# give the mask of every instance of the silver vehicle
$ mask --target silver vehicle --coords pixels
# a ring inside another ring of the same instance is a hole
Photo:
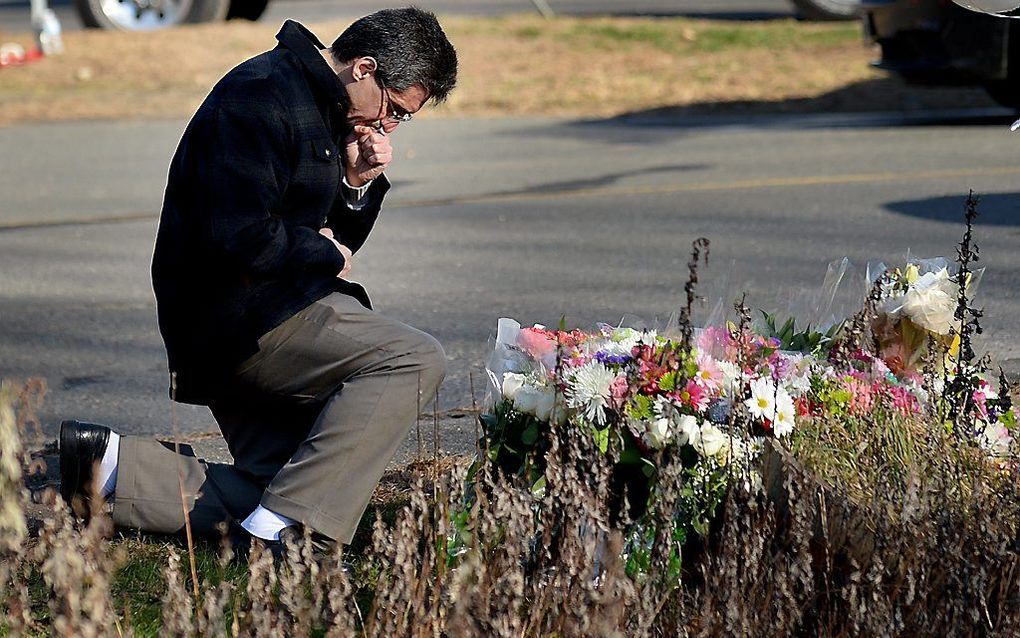
[[[180,24],[219,21],[231,18],[255,20],[261,16],[269,0],[75,0],[77,9],[85,26],[96,28],[136,31],[147,31],[161,29]]]
[[[791,0],[799,16],[803,19],[811,21],[833,21],[854,20],[859,16],[860,0]]]

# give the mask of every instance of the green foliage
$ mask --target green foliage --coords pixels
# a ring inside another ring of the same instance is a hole
[[[644,420],[652,418],[654,411],[654,401],[651,396],[641,395],[636,395],[631,401],[628,406],[629,416],[634,419],[639,420]]]
[[[677,389],[678,385],[678,374],[675,370],[664,374],[660,379],[658,383],[660,389],[665,392],[671,392]]]
[[[843,327],[843,322],[836,324],[823,333],[815,330],[809,325],[798,331],[795,318],[791,317],[780,327],[776,317],[761,310],[766,329],[763,336],[780,340],[780,350],[809,354],[822,355],[827,354]]]
[[[488,448],[488,459],[498,467],[505,475],[523,478],[528,485],[532,485],[541,477],[544,470],[544,454],[548,450],[549,440],[541,434],[548,431],[548,426],[533,416],[515,410],[512,401],[504,400],[491,413],[481,414],[480,419],[482,427],[482,439],[479,444],[483,449]]]

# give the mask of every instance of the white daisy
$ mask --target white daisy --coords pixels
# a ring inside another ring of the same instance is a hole
[[[766,378],[757,378],[750,383],[751,397],[744,402],[753,418],[773,420],[775,415],[777,388],[773,382]]]
[[[783,388],[779,388],[777,393],[774,413],[773,426],[773,431],[776,437],[782,437],[792,432],[795,425],[795,409],[792,397]]]

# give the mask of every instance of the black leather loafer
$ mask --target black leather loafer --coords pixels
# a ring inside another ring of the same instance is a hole
[[[104,426],[71,420],[61,422],[59,450],[61,485],[60,490],[62,497],[75,514],[87,520],[90,516],[93,474],[94,466],[102,460],[109,441],[110,429]]]

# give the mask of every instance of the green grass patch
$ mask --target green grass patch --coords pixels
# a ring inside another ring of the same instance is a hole
[[[791,20],[759,23],[730,24],[682,19],[661,19],[653,22],[646,20],[593,21],[576,20],[566,26],[551,22],[543,30],[539,24],[516,28],[518,34],[527,29],[528,37],[565,38],[574,45],[587,49],[611,52],[622,48],[645,47],[650,46],[666,53],[717,53],[758,49],[773,50],[841,46],[861,41],[859,26],[844,23],[829,25],[805,25]]]

